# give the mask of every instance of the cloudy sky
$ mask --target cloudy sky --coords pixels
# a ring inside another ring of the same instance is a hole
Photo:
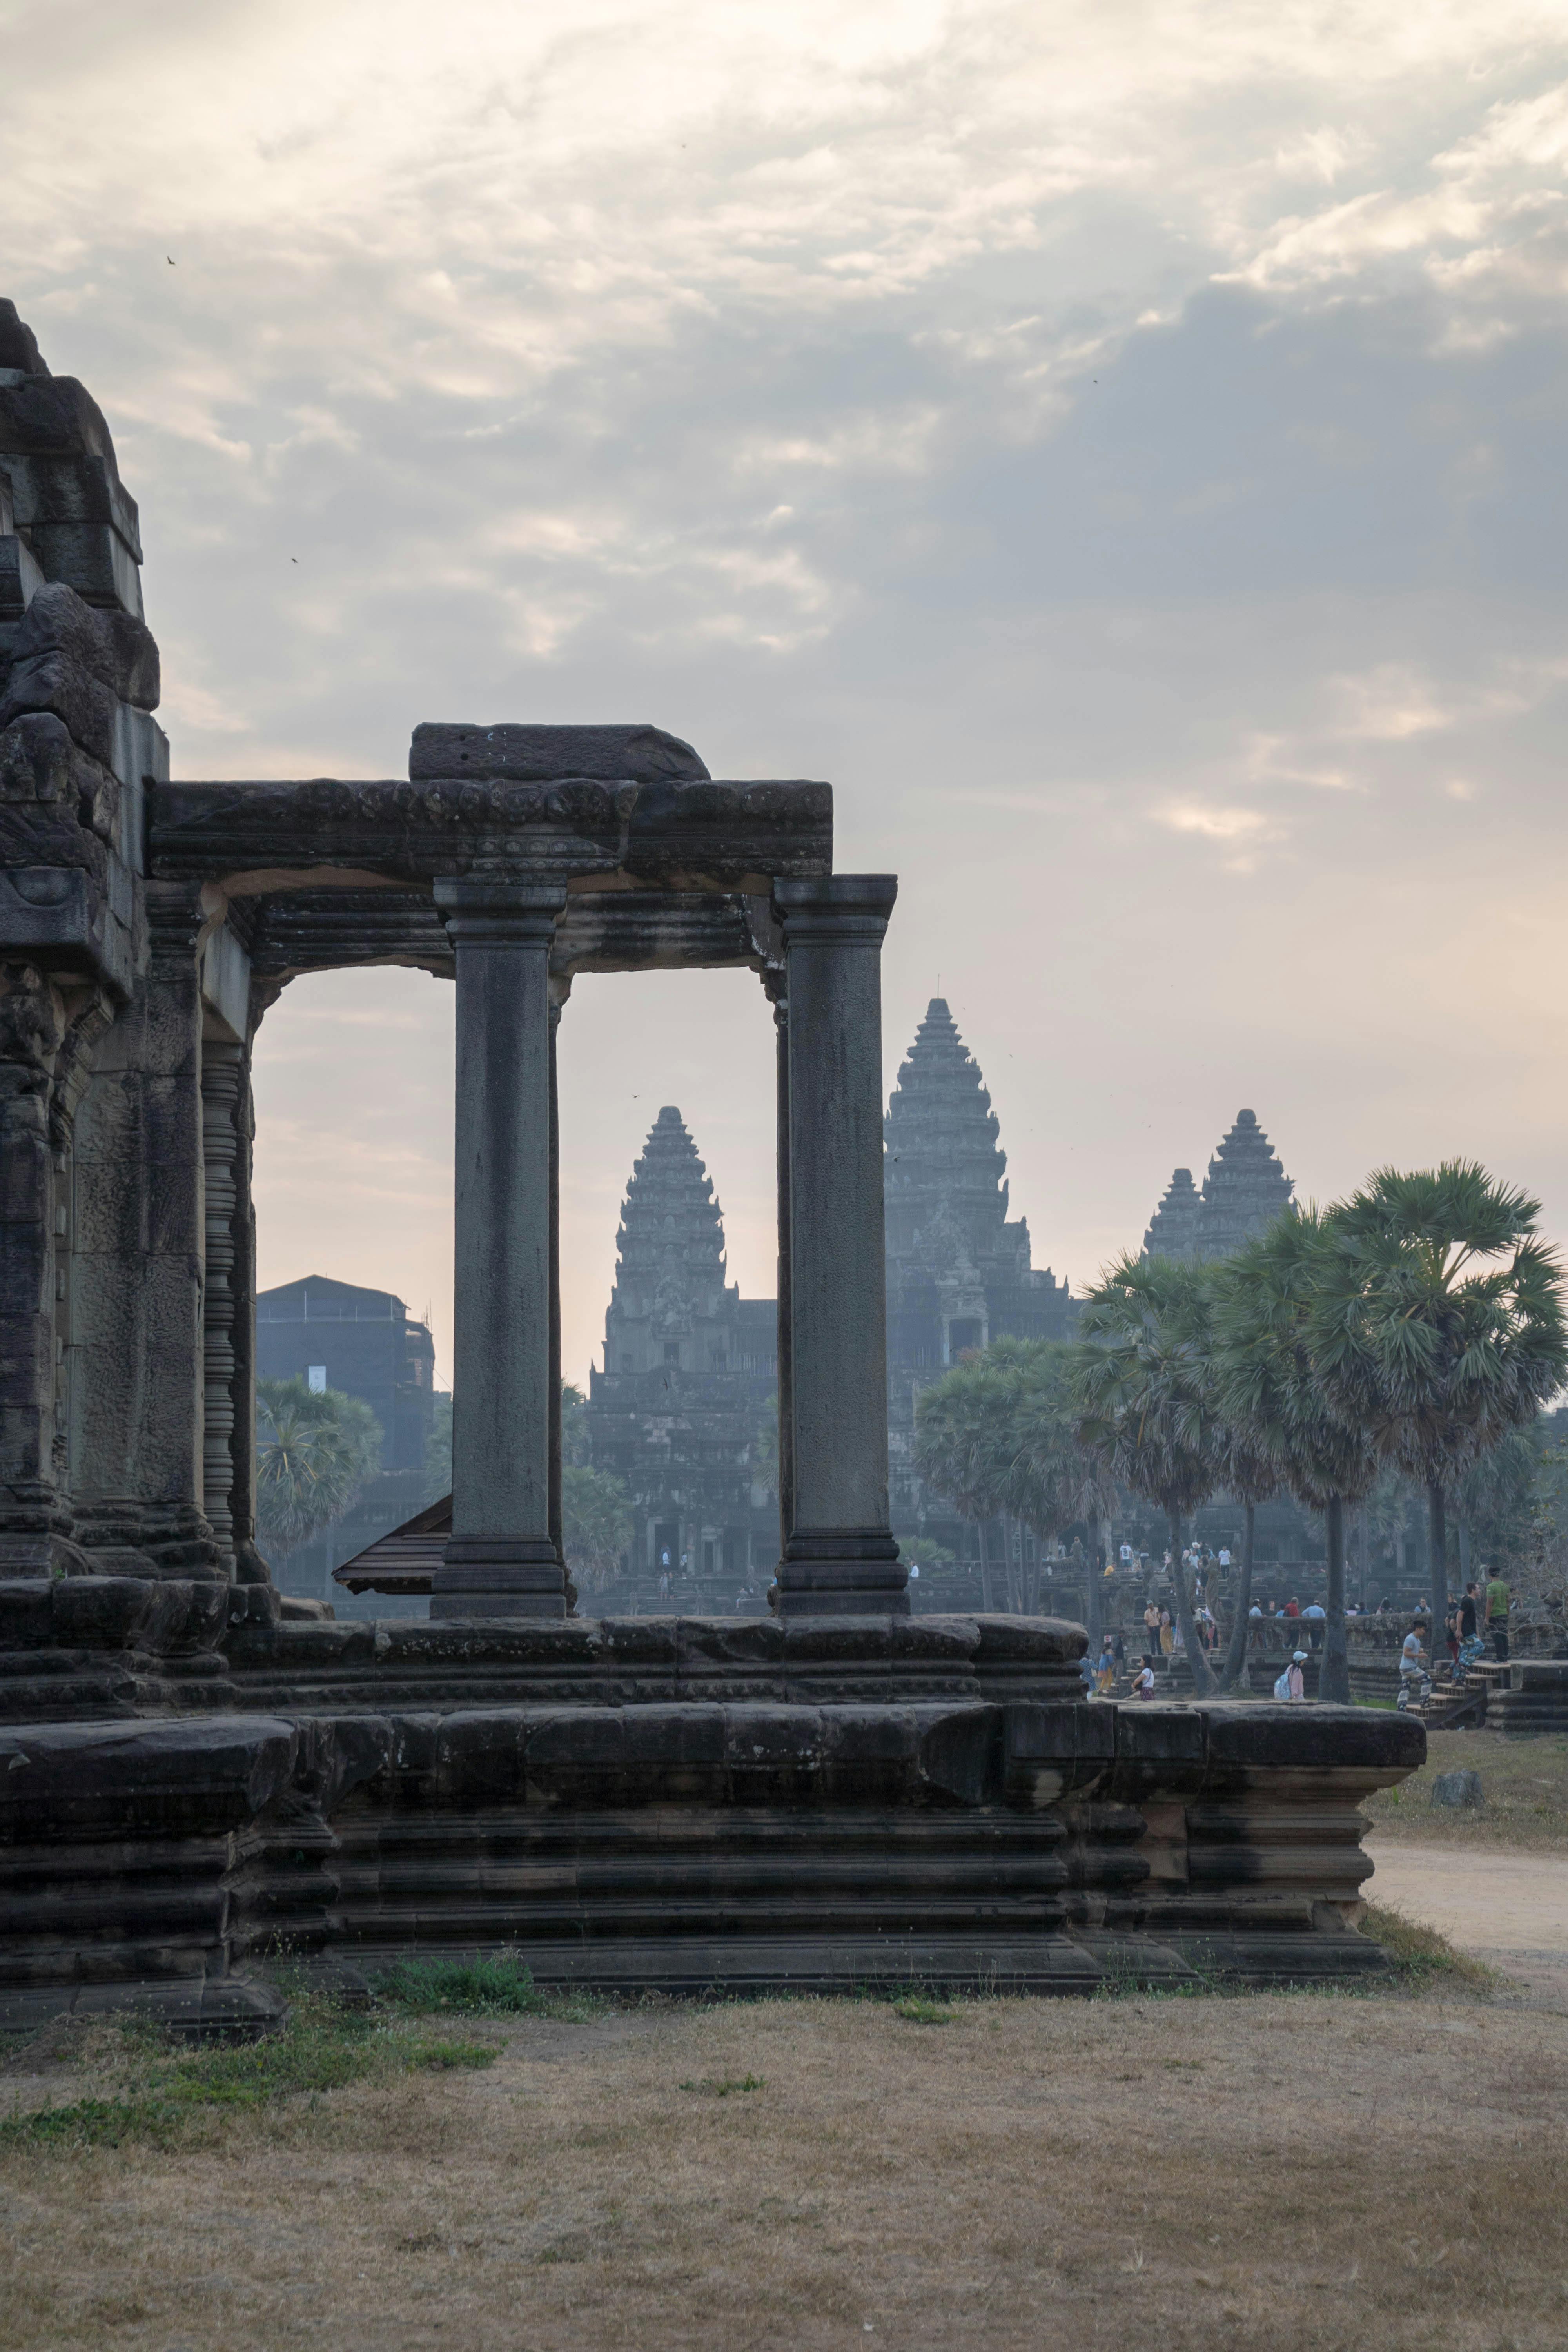
[[[1563,745],[1568,691],[1568,24],[1561,6],[1509,0],[0,0],[5,54],[5,280],[57,371],[82,376],[105,408],[142,520],[176,775],[399,775],[420,719],[650,719],[694,740],[715,774],[826,776],[837,787],[838,864],[900,873],[885,970],[888,1081],[939,986],[985,1071],[1039,1262],[1080,1284],[1142,1229],[1174,1163],[1202,1164],[1240,1104],[1255,1107],[1305,1194],[1333,1196],[1375,1163],[1471,1152],[1540,1191],[1566,1240]],[[449,1364],[451,991],[397,972],[300,983],[267,1018],[258,1052],[263,1278],[330,1272],[429,1304]],[[603,1325],[619,1192],[658,1105],[679,1102],[715,1177],[742,1287],[770,1292],[771,1039],[761,990],[745,975],[580,980],[562,1027],[568,1369],[581,1374]]]

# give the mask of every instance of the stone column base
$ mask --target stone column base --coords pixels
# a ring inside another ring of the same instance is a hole
[[[788,1537],[777,1580],[777,1608],[781,1616],[877,1615],[910,1615],[906,1570],[900,1559],[896,1541],[886,1529],[796,1529]]]
[[[550,1539],[482,1536],[451,1537],[432,1585],[429,1612],[432,1620],[514,1617],[562,1620],[567,1615],[565,1580],[561,1561]]]

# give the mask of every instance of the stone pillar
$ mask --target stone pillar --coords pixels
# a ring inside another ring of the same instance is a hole
[[[784,932],[787,1011],[789,1336],[792,1517],[779,1578],[779,1607],[784,1615],[908,1614],[906,1579],[889,1525],[885,1269],[879,955],[897,887],[892,876],[837,876],[820,881],[779,881],[773,896]]]
[[[203,1040],[201,1077],[205,1196],[203,1508],[217,1546],[219,1566],[226,1576],[234,1573],[236,1535],[233,1494],[236,1482],[235,1322],[236,1225],[239,1204],[240,1109],[246,1088],[246,1047],[208,1035]]]
[[[103,1041],[77,1126],[77,1174],[79,1208],[78,1351],[80,1379],[82,1479],[77,1496],[78,1539],[115,1571],[177,1579],[226,1577],[205,1511],[205,1328],[203,1300],[205,1233],[201,948],[223,912],[222,896],[195,883],[161,881],[143,886],[151,958],[146,977]]]
[[[56,1248],[63,1204],[58,1198],[50,1136],[49,1095],[65,1025],[59,994],[38,967],[19,959],[0,965],[0,1575],[47,1575],[64,1557],[72,1522],[56,1477]]]
[[[454,944],[457,982],[456,1232],[452,1534],[431,1595],[431,1618],[564,1617],[563,1573],[550,1528],[551,1253],[550,947],[565,893],[558,887],[476,878],[437,880],[434,892]]]
[[[784,1559],[793,1526],[793,1458],[792,1318],[790,1264],[790,1126],[788,1004],[783,971],[769,971],[764,982],[773,1001],[775,1033],[775,1108],[776,1127],[777,1245],[776,1314],[777,1417],[776,1469],[780,1528],[780,1560]]]
[[[562,1350],[560,1259],[559,1126],[557,1072],[557,1039],[562,1003],[552,1000],[550,1008],[549,1135],[550,1147],[549,1316],[550,1354],[549,1434],[549,1533],[564,1572],[562,1394]]]
[[[257,1541],[256,1350],[257,1251],[253,1181],[255,1120],[251,1068],[252,1046],[245,1047],[236,1118],[237,1148],[233,1168],[237,1202],[232,1231],[234,1255],[230,1288],[233,1308],[231,1337],[235,1363],[231,1391],[233,1408],[233,1481],[230,1495],[237,1580],[244,1584],[268,1583],[271,1578]]]

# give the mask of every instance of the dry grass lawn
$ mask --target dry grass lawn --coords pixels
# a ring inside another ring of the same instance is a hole
[[[1457,1730],[1430,1733],[1428,1763],[1398,1788],[1379,1792],[1363,1809],[1383,1840],[1405,1840],[1426,1846],[1440,1843],[1476,1849],[1568,1853],[1568,1739],[1553,1737],[1522,1740],[1485,1729],[1470,1732]],[[1485,1802],[1479,1811],[1434,1806],[1430,1789],[1436,1773],[1472,1769],[1481,1773]]]
[[[2,2352],[280,2352],[298,2345],[344,2352],[574,2352],[689,2346],[758,2352],[834,2346],[1223,2348],[1557,2352],[1568,2339],[1568,2021],[1557,2011],[1446,1993],[954,2003],[941,2023],[850,2000],[612,2011],[576,2024],[528,2017],[452,2026],[502,2046],[489,2071],[406,2074],[184,2126],[170,2147],[0,2147]],[[0,2105],[79,2098],[104,2061],[102,2037],[13,2056],[0,2083]]]

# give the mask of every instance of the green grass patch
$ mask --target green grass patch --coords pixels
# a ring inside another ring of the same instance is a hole
[[[1458,1950],[1437,1931],[1407,1918],[1397,1911],[1369,1903],[1365,1907],[1363,1930],[1383,1948],[1398,1974],[1417,1990],[1436,1981],[1480,1992],[1492,1990],[1500,1979],[1497,1971]]]
[[[943,2026],[954,2021],[955,2012],[922,1995],[910,1995],[894,2000],[892,2006],[896,2014],[910,2022],[926,2026]]]
[[[407,2014],[423,2015],[457,2012],[492,2017],[524,2015],[545,2016],[567,2021],[584,2021],[598,2014],[605,2004],[590,1994],[543,1994],[535,1986],[529,1968],[514,1955],[506,1954],[413,1957],[395,1962],[373,1981],[375,1996]]]
[[[0,2117],[0,2143],[117,2145],[138,2139],[170,2144],[195,2119],[261,2109],[293,2098],[312,2100],[362,2081],[385,2078],[417,2069],[478,2068],[491,2065],[500,2053],[492,2042],[440,2034],[309,1997],[295,2000],[283,2028],[253,2042],[180,2053],[132,2023],[121,2032],[117,2070],[121,2079],[105,2095]]]
[[[748,2074],[740,2078],[705,2078],[682,2081],[679,2087],[685,2092],[722,2098],[736,2095],[753,2093],[765,2087],[765,2078]]]

